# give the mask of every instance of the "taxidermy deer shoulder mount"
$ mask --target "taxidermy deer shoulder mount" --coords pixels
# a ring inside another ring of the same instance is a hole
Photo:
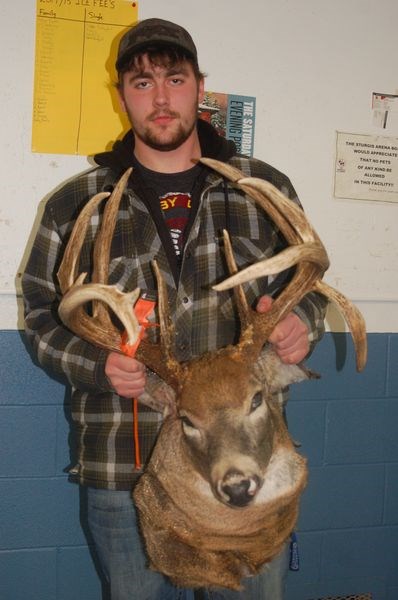
[[[267,181],[246,177],[238,170],[226,164],[203,158],[202,162],[228,179],[257,203],[275,223],[288,243],[287,249],[238,273],[227,232],[223,234],[230,278],[214,287],[217,291],[233,287],[241,323],[240,342],[180,364],[174,356],[174,332],[168,309],[167,289],[155,261],[153,266],[158,281],[159,343],[141,342],[136,356],[164,380],[166,401],[155,406],[166,414],[152,457],[134,492],[150,566],[166,575],[177,585],[184,587],[223,587],[240,590],[242,578],[255,574],[282,549],[296,523],[300,497],[307,480],[306,461],[296,451],[288,433],[280,408],[272,397],[273,392],[311,376],[302,365],[284,365],[266,343],[276,324],[287,315],[308,292],[314,291],[324,295],[339,307],[351,330],[357,357],[357,369],[362,370],[366,362],[366,331],[361,314],[349,300],[321,280],[329,264],[324,246],[300,209]],[[139,327],[132,309],[140,290],[124,293],[107,284],[110,248],[120,200],[130,175],[130,169],[122,177],[107,201],[100,230],[95,241],[93,283],[83,284],[86,274],[77,275],[78,260],[92,212],[109,194],[101,193],[92,198],[80,213],[69,240],[58,275],[63,298],[58,311],[64,324],[79,336],[106,349],[120,352],[120,332],[111,319],[109,309],[115,313],[125,328],[130,345],[137,339]],[[248,306],[241,284],[259,277],[278,273],[294,265],[294,276],[267,313],[259,314]],[[87,314],[84,306],[90,300],[93,314]],[[174,398],[170,404],[170,387]]]

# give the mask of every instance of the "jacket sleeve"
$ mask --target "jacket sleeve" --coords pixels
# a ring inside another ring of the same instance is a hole
[[[34,242],[22,280],[22,286],[25,314],[25,332],[41,366],[46,370],[65,377],[72,386],[85,392],[99,392],[110,391],[112,387],[104,372],[107,352],[77,337],[63,325],[58,316],[58,307],[61,296],[56,275],[64,245],[60,231],[52,215],[51,206],[47,205],[39,229]]]

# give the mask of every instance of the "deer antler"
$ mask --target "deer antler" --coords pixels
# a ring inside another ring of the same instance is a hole
[[[137,358],[142,361],[145,365],[155,372],[167,383],[175,390],[177,390],[186,371],[185,366],[176,359],[174,353],[174,326],[170,318],[169,303],[166,285],[156,261],[152,262],[157,284],[158,300],[159,330],[159,343],[150,342],[146,339],[143,339],[137,351]]]
[[[127,293],[120,292],[115,286],[107,285],[110,256],[110,249],[120,202],[132,169],[128,169],[119,180],[112,193],[102,192],[94,196],[84,207],[77,218],[57,274],[63,296],[59,308],[60,318],[71,330],[82,338],[96,345],[106,349],[120,352],[120,331],[113,323],[108,312],[109,308],[114,312],[126,329],[129,344],[134,344],[138,336],[139,327],[133,308],[140,292],[139,288]],[[153,266],[157,280],[160,327],[160,341],[157,345],[143,338],[135,356],[176,389],[184,367],[173,357],[173,327],[169,316],[167,290],[155,260]],[[93,256],[94,267],[91,283],[84,284],[86,272],[77,276],[79,258],[91,216],[98,205],[108,197],[101,226],[95,242]],[[89,316],[83,306],[89,302],[93,304],[93,315]]]
[[[329,262],[324,246],[302,211],[269,182],[253,178],[247,178],[238,170],[231,166],[212,159],[202,158],[202,162],[229,179],[259,204],[280,229],[290,246],[273,258],[262,261],[238,273],[234,259],[228,234],[224,232],[225,246],[228,266],[232,276],[213,288],[219,291],[234,287],[242,326],[241,345],[257,353],[278,322],[292,310],[304,295],[311,291],[319,292],[337,304],[349,325],[356,349],[358,370],[362,370],[366,362],[366,338],[364,321],[358,309],[346,298],[321,280]],[[91,199],[80,213],[69,240],[58,274],[61,290],[64,295],[59,308],[60,317],[67,326],[79,336],[103,348],[120,351],[120,333],[109,316],[108,307],[114,311],[126,329],[129,343],[135,343],[139,328],[132,307],[140,293],[138,289],[128,293],[121,292],[114,286],[107,285],[110,247],[121,198],[131,172],[130,168],[122,176],[111,195],[104,193],[98,194]],[[173,327],[169,316],[166,286],[155,261],[153,265],[158,286],[160,329],[160,344],[154,344],[143,339],[135,356],[176,389],[184,371],[184,367],[173,356]],[[273,303],[269,312],[261,314],[249,309],[241,285],[250,280],[279,272],[296,265],[296,271],[291,281]],[[109,198],[104,211],[102,226],[95,243],[92,283],[83,284],[86,274],[77,275],[78,262],[89,222],[94,210],[105,198]],[[84,304],[93,300],[93,315],[89,316],[84,309]]]
[[[338,306],[347,322],[353,338],[357,357],[357,370],[361,371],[366,364],[367,350],[365,324],[361,313],[347,298],[320,280],[329,265],[326,251],[319,237],[307,219],[303,211],[269,182],[255,178],[248,178],[236,168],[213,159],[201,158],[202,162],[230,180],[256,202],[269,216],[275,223],[290,246],[275,257],[259,262],[233,275],[212,288],[218,291],[226,290],[254,279],[268,275],[277,273],[296,265],[296,271],[290,282],[273,303],[269,312],[260,315],[254,311],[249,320],[254,323],[256,330],[253,334],[253,343],[256,348],[267,340],[277,323],[289,313],[308,292],[315,291],[321,293]],[[229,262],[233,261],[231,245],[225,232],[225,246]]]
[[[129,344],[133,344],[138,337],[139,325],[132,309],[139,295],[139,288],[127,294],[122,292],[114,286],[107,285],[110,249],[117,213],[122,196],[132,169],[128,169],[121,178],[111,194],[102,192],[94,196],[85,206],[78,216],[66,248],[57,274],[63,296],[59,308],[60,318],[74,333],[96,345],[109,350],[120,351],[120,333],[117,327],[113,324],[108,311],[109,306],[125,327]],[[109,198],[104,211],[102,227],[94,245],[94,266],[92,283],[84,284],[87,273],[82,273],[77,277],[78,262],[91,216],[96,208],[105,198]],[[93,299],[93,315],[89,316],[83,306]]]

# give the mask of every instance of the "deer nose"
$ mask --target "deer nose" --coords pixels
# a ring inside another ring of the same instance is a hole
[[[243,507],[252,502],[259,488],[259,478],[255,476],[248,477],[241,473],[234,471],[230,471],[225,477],[221,487],[223,495],[227,497],[227,503],[232,506],[237,507]]]

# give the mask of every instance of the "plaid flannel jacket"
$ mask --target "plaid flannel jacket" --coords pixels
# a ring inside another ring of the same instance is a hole
[[[153,259],[157,260],[168,287],[171,314],[176,330],[175,352],[178,359],[185,360],[236,341],[240,329],[232,292],[215,293],[209,286],[227,275],[223,254],[221,230],[228,226],[238,267],[242,268],[281,249],[284,243],[275,227],[261,210],[239,190],[228,184],[228,205],[226,217],[225,182],[218,174],[208,171],[196,216],[186,242],[179,280],[175,282],[155,223],[146,206],[129,184],[121,203],[111,249],[109,282],[127,292],[139,286],[142,292],[157,293],[151,265]],[[137,477],[133,472],[134,459],[132,401],[115,394],[103,370],[108,353],[77,337],[61,324],[57,311],[60,295],[56,274],[65,245],[77,215],[89,198],[99,191],[114,185],[117,178],[111,168],[99,167],[77,177],[58,190],[47,203],[23,278],[26,333],[43,368],[65,376],[71,387],[71,404],[77,465],[72,471],[80,483],[100,488],[123,490],[130,489]],[[268,165],[257,160],[235,156],[229,161],[247,175],[267,179],[291,198],[297,200],[289,179]],[[323,335],[325,301],[315,294],[308,294],[294,310],[308,326],[311,346]],[[145,461],[149,455],[161,423],[161,415],[140,404],[139,424],[141,452]],[[265,293],[276,293],[284,283],[284,276],[270,277],[244,286],[249,303],[254,305],[258,297]],[[80,259],[80,272],[92,273],[92,244],[101,221],[101,208],[92,217]],[[148,379],[148,392],[159,383],[153,374]],[[154,327],[149,335],[156,336]]]

